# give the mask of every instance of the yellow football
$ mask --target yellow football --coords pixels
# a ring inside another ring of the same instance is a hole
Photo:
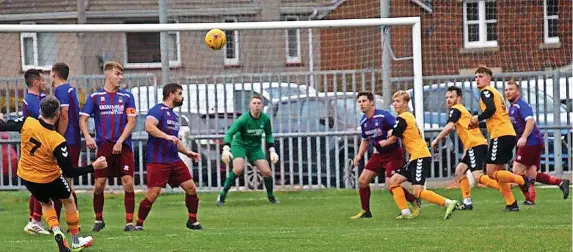
[[[226,36],[224,32],[222,30],[218,29],[212,29],[206,34],[205,38],[205,42],[208,47],[214,50],[218,50],[225,46],[226,42]]]

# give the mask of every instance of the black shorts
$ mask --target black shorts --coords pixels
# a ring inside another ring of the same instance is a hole
[[[486,164],[507,164],[512,160],[513,156],[513,150],[516,145],[517,141],[516,136],[502,136],[497,138],[491,139],[490,143],[487,157]]]
[[[55,200],[66,199],[70,197],[71,193],[71,189],[65,178],[61,176],[51,182],[47,183],[36,183],[27,181],[22,179],[23,182],[26,187],[37,200],[43,203],[48,204],[50,201],[50,199]]]
[[[470,171],[473,172],[477,170],[481,170],[484,169],[485,165],[485,160],[488,153],[488,146],[486,145],[480,145],[468,149],[463,157],[461,161],[461,163],[468,165]]]
[[[424,157],[426,158],[421,158],[409,161],[404,167],[398,169],[397,173],[407,178],[408,181],[413,185],[424,185],[426,177],[428,176],[431,168],[432,158],[430,157]]]

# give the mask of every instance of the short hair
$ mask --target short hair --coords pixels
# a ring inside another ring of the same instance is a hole
[[[250,100],[251,101],[254,99],[259,99],[260,101],[264,101],[264,98],[260,95],[253,95]]]
[[[27,86],[28,87],[32,87],[33,83],[35,80],[39,80],[41,75],[43,74],[43,71],[39,69],[30,69],[26,71],[24,75],[25,82]]]
[[[514,85],[519,89],[517,90],[521,90],[521,87],[519,83],[513,79],[512,79],[508,81],[506,85]]]
[[[64,80],[67,80],[69,75],[69,67],[66,63],[60,62],[53,64],[51,70],[56,73],[58,77]]]
[[[447,88],[447,92],[455,92],[457,96],[461,97],[463,96],[462,89],[456,86],[451,86]]]
[[[49,95],[42,99],[40,103],[40,108],[41,114],[43,118],[53,118],[60,109],[60,104],[58,100],[55,96],[51,95]]]
[[[114,61],[109,61],[104,64],[104,71],[112,70],[116,68],[123,72],[124,70],[123,66],[119,63]]]
[[[395,92],[392,97],[394,99],[398,97],[402,97],[403,98],[405,102],[409,102],[410,100],[410,96],[407,92],[403,90],[398,90],[400,91]]]
[[[183,88],[182,87],[180,84],[176,83],[167,83],[169,84],[165,84],[163,88],[163,99],[164,101],[168,98],[170,94],[175,93],[179,90]]]
[[[356,99],[358,99],[362,96],[366,96],[366,97],[369,101],[373,101],[374,100],[374,96],[373,93],[365,91],[361,91],[357,94]]]
[[[493,75],[492,70],[485,66],[480,66],[476,69],[475,74],[482,73],[489,74],[487,75],[491,76]]]

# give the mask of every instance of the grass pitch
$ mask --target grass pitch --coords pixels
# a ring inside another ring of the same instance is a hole
[[[555,188],[538,190],[537,205],[529,207],[522,204],[524,198],[516,187],[513,191],[520,204],[520,212],[503,212],[504,202],[499,192],[489,189],[473,188],[474,211],[456,211],[451,219],[443,221],[443,208],[424,202],[421,216],[413,220],[393,220],[395,216],[399,213],[388,191],[376,190],[372,192],[371,206],[373,219],[352,220],[348,217],[357,213],[360,207],[358,193],[353,190],[331,190],[275,193],[281,204],[272,205],[267,201],[265,192],[231,192],[224,207],[220,208],[215,205],[217,193],[200,193],[199,219],[205,229],[201,231],[188,230],[185,226],[187,217],[183,194],[164,194],[155,203],[145,224],[145,230],[141,232],[123,232],[124,218],[123,195],[119,194],[106,196],[104,215],[106,226],[102,232],[96,233],[91,232],[93,222],[92,199],[90,194],[79,194],[79,201],[83,235],[93,235],[95,244],[84,251],[250,251],[465,251],[572,251],[572,200],[562,200],[562,192]],[[0,212],[0,251],[58,251],[51,236],[30,235],[22,232],[27,220],[28,192],[0,192],[0,206],[5,209]],[[460,190],[435,190],[440,194],[455,199],[460,198]],[[136,212],[144,194],[136,194]]]

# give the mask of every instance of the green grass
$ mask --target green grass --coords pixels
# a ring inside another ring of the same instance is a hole
[[[123,195],[112,195],[106,198],[104,215],[107,227],[100,233],[92,233],[93,217],[90,194],[80,194],[81,221],[83,226],[83,235],[93,235],[96,244],[85,251],[304,251],[571,251],[572,241],[572,208],[571,199],[563,200],[561,191],[554,189],[538,189],[537,206],[529,207],[520,204],[520,212],[503,212],[504,202],[499,192],[487,189],[473,189],[474,211],[457,211],[450,220],[443,221],[443,208],[424,202],[421,216],[413,220],[393,220],[398,212],[389,193],[381,190],[373,191],[371,205],[374,218],[357,220],[348,219],[359,211],[359,198],[355,190],[331,190],[300,192],[279,192],[280,205],[272,205],[267,202],[265,192],[231,192],[224,208],[215,207],[216,193],[200,193],[199,219],[206,230],[194,231],[186,229],[185,224],[187,216],[182,194],[163,194],[154,205],[145,224],[145,231],[126,233],[122,231],[124,222]],[[28,194],[24,192],[0,192],[0,204],[4,209],[0,214],[0,251],[57,251],[51,236],[28,235],[22,231],[27,221],[27,206]],[[456,200],[460,195],[459,190],[436,190],[442,194]],[[518,189],[513,190],[520,203],[524,200]],[[137,194],[136,210],[143,195]]]

